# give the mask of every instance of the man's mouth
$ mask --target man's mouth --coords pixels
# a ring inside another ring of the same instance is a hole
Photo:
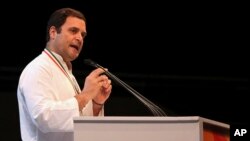
[[[72,47],[76,49],[78,52],[80,47],[76,45],[70,45],[70,47]]]

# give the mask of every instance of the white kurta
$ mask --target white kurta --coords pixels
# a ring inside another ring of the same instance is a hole
[[[21,74],[18,86],[17,93],[18,99],[20,120],[21,136],[23,141],[73,141],[73,117],[81,116],[93,116],[92,100],[85,106],[81,112],[79,112],[78,102],[74,97],[76,93],[70,81],[62,71],[45,52],[42,53],[30,63],[28,64]],[[70,70],[68,70],[65,61],[64,63],[62,57],[57,54],[53,53],[57,58],[71,77],[75,79]],[[104,112],[103,109],[99,115],[103,116]],[[76,83],[77,87],[79,88],[78,84]]]

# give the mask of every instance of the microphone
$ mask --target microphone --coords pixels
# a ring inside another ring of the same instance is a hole
[[[140,101],[151,111],[154,116],[166,116],[165,112],[160,108],[152,102],[138,92],[130,86],[121,80],[113,74],[105,69],[105,68],[95,62],[90,59],[85,59],[84,62],[85,64],[96,68],[100,68],[104,70],[104,74],[106,75],[112,80],[116,83],[123,87],[124,88],[134,96]]]

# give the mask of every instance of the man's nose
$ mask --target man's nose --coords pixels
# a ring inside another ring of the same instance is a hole
[[[76,39],[82,42],[83,39],[82,34],[78,33],[76,36]]]

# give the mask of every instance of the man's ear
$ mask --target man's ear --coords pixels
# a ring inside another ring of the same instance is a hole
[[[54,40],[57,34],[57,32],[55,26],[51,26],[49,30],[50,39],[53,40]]]

